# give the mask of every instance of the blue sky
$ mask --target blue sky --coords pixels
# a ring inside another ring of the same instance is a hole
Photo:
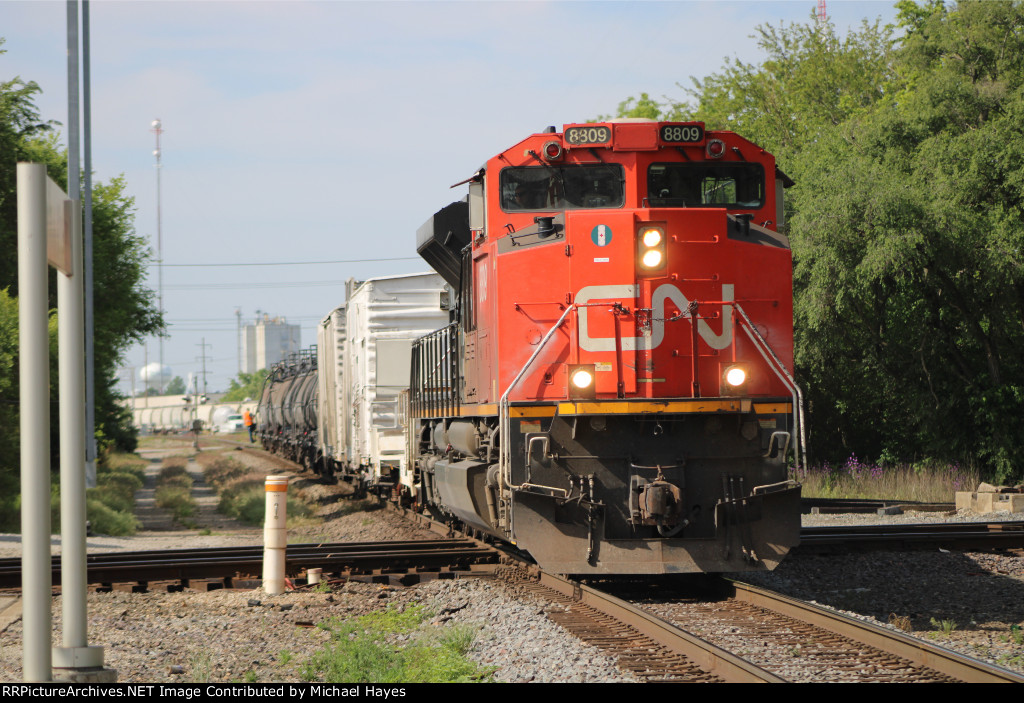
[[[137,205],[136,232],[156,242],[156,180],[150,124],[158,116],[163,122],[162,208],[164,308],[172,337],[164,342],[164,360],[176,376],[198,371],[205,336],[209,389],[224,389],[237,370],[236,307],[247,322],[260,310],[302,325],[302,345],[314,344],[316,322],[344,300],[344,280],[427,270],[420,260],[258,267],[190,266],[194,264],[306,262],[415,257],[415,229],[434,212],[465,192],[448,186],[466,178],[488,158],[541,128],[613,113],[619,101],[642,92],[681,100],[692,76],[703,77],[720,69],[726,56],[754,63],[761,58],[753,36],[757,25],[808,21],[817,1],[621,2],[216,2],[92,0],[93,169],[100,181],[123,173]],[[7,39],[0,60],[0,77],[37,81],[44,91],[37,103],[44,118],[67,123],[66,2],[0,0],[0,37]],[[841,30],[879,17],[890,22],[896,13],[890,2],[828,0],[828,15]],[[141,346],[130,351],[126,366],[142,367],[147,353]],[[156,361],[158,344],[148,344],[148,361]],[[155,265],[148,281],[157,289]]]

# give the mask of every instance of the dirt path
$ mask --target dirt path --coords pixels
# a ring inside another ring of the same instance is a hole
[[[159,532],[208,529],[215,532],[232,531],[250,531],[254,528],[222,514],[217,509],[219,499],[213,487],[206,483],[201,466],[195,460],[195,452],[190,443],[169,440],[160,446],[138,450],[138,454],[149,462],[145,472],[145,485],[135,493],[136,504],[135,513],[141,524],[140,532]],[[183,524],[176,521],[170,512],[156,505],[155,496],[156,482],[164,459],[171,456],[187,456],[189,460],[185,468],[193,482],[192,497],[196,504],[196,512]]]
[[[139,521],[141,531],[169,531],[181,528],[175,526],[173,518],[170,512],[157,506],[155,500],[156,479],[162,466],[162,459],[169,454],[166,450],[144,450],[137,453],[149,462],[145,470],[145,479],[143,487],[135,492],[135,514]]]

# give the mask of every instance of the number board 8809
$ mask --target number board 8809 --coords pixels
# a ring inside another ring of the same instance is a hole
[[[592,145],[605,144],[611,141],[611,129],[606,126],[588,126],[584,127],[572,127],[565,130],[565,139],[568,144],[573,145]]]
[[[660,138],[663,143],[698,143],[704,141],[704,130],[702,125],[690,124],[669,124],[660,126],[659,134]]]

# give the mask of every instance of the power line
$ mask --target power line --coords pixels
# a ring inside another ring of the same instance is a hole
[[[346,282],[339,280],[330,280],[328,281],[295,281],[273,282],[253,282],[219,283],[175,284],[163,286],[168,290],[232,290],[301,287],[336,286],[337,287],[344,286]]]
[[[198,323],[209,322],[222,323],[235,322],[234,318],[176,318],[165,317],[165,321],[170,324],[185,323]],[[314,316],[290,316],[286,316],[288,321],[293,321],[297,320],[306,321],[318,321],[323,319],[324,315]]]
[[[333,265],[339,264],[356,263],[421,260],[419,257],[387,257],[385,258],[353,259],[347,260],[319,261],[279,262],[221,263],[199,263],[173,264],[163,263],[163,267],[244,267],[267,266],[284,266],[328,264]],[[150,261],[148,265],[154,265],[157,263]]]

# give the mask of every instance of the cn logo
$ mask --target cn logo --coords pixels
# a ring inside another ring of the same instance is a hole
[[[596,352],[615,351],[616,346],[614,337],[590,337],[588,319],[595,310],[599,314],[608,314],[600,307],[590,308],[581,306],[592,300],[614,300],[632,307],[636,297],[636,285],[602,285],[584,287],[577,293],[575,301],[579,306],[578,311],[580,347],[585,351]],[[679,310],[686,310],[691,302],[673,284],[662,284],[652,294],[652,321],[649,330],[640,337],[622,337],[621,350],[647,350],[657,348],[664,339],[665,302],[671,300]],[[733,340],[732,305],[722,304],[722,329],[720,334],[716,334],[705,319],[698,319],[697,333],[712,349],[723,349],[729,346]],[[723,284],[721,301],[734,301],[734,284]]]

